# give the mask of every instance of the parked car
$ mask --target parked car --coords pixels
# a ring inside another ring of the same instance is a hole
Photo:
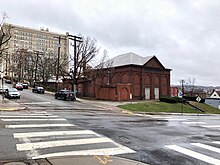
[[[45,91],[43,87],[39,86],[38,86],[32,89],[32,91],[33,93],[37,93],[44,94]]]
[[[11,84],[11,80],[9,79],[7,79],[6,78],[5,83],[10,84]]]
[[[55,93],[55,99],[72,100],[72,101],[75,100],[76,100],[75,92],[67,90],[61,90]]]
[[[13,98],[17,98],[20,99],[20,95],[19,91],[15,88],[8,88],[7,90],[6,88],[5,94],[4,92],[5,97],[9,99]]]
[[[28,84],[26,83],[22,83],[23,89],[28,89]]]
[[[21,83],[18,83],[13,86],[18,90],[23,90],[23,87]]]
[[[0,94],[5,92],[6,89],[8,89],[8,87],[3,85],[3,86],[4,87],[0,86]]]

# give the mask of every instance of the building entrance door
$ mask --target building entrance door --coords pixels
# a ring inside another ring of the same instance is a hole
[[[150,88],[145,88],[145,99],[148,100],[150,99]]]
[[[154,91],[155,99],[159,99],[159,88],[154,88]]]

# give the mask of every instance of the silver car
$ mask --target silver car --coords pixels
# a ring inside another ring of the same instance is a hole
[[[20,95],[19,91],[15,88],[9,88],[5,90],[5,97],[9,99],[13,98],[17,98],[20,99]]]

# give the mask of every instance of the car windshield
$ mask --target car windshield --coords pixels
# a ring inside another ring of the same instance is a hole
[[[7,90],[9,90],[9,92],[17,92],[19,91],[15,88],[11,88]]]
[[[37,89],[45,89],[42,87],[37,87]]]

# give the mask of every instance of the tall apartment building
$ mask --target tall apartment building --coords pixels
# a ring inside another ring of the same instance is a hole
[[[18,57],[18,52],[24,51],[29,52],[35,52],[35,54],[40,53],[45,55],[45,54],[50,52],[51,53],[56,57],[54,58],[58,58],[58,49],[60,46],[60,58],[59,56],[60,61],[64,60],[68,60],[69,50],[69,46],[68,33],[64,34],[54,33],[55,32],[50,32],[48,28],[44,29],[40,27],[40,30],[35,29],[16,25],[12,25],[11,34],[11,38],[9,42],[9,47],[5,55],[5,60],[3,60],[2,67],[4,74],[9,76],[11,77],[15,77],[19,75],[13,71],[9,66],[14,66],[18,67],[18,60],[20,60],[15,57]],[[68,70],[68,64],[64,69]]]

